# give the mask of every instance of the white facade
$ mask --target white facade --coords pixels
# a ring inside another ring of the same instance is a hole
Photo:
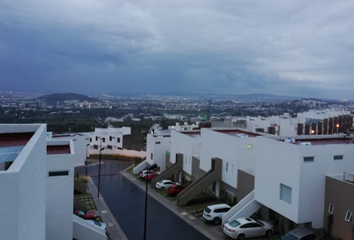
[[[47,138],[49,140],[72,140],[73,142],[74,147],[75,151],[75,158],[73,158],[73,161],[74,167],[78,166],[85,165],[86,157],[89,157],[89,143],[90,137],[88,134],[82,133],[70,133],[68,134],[56,134],[54,135],[50,134],[49,139]]]
[[[352,158],[354,154],[354,144],[341,144],[319,145],[304,146],[271,140],[262,137],[258,137],[255,149],[256,153],[255,176],[255,199],[259,202],[298,224],[312,222],[312,227],[319,228],[323,226],[325,187],[325,179],[326,175],[337,174],[343,174],[345,171],[350,172],[354,172],[354,166]],[[291,198],[290,203],[280,199],[281,193],[281,184],[291,188]],[[343,160],[333,160],[336,155],[343,156]],[[313,157],[313,161],[305,160],[304,157]]]
[[[130,135],[131,133],[131,129],[130,127],[126,127],[118,128],[109,127],[107,128],[95,128],[95,132],[90,133],[90,154],[99,154],[99,149],[101,148],[105,148],[102,152],[102,153],[107,154],[119,154],[120,150],[123,150],[123,136],[126,135]]]
[[[43,240],[48,239],[65,240],[73,238],[73,225],[75,225],[73,214],[73,172],[76,155],[75,146],[72,140],[53,140],[47,142],[46,124],[0,124],[0,162],[7,162],[0,167],[0,239],[19,240],[25,239],[30,240]],[[106,239],[106,235],[101,233],[100,237],[90,238],[97,240]],[[92,225],[84,231],[89,232],[98,227]],[[51,152],[50,148],[54,146],[59,148]],[[18,152],[14,153],[14,147],[19,148]]]
[[[226,132],[218,132],[217,130],[207,129],[202,129],[201,153],[200,162],[200,168],[205,171],[209,171],[211,168],[211,158],[218,158],[222,159],[222,181],[235,188],[238,186],[237,179],[238,169],[244,170],[248,172],[253,172],[254,168],[254,152],[253,148],[255,143],[256,137],[249,137],[243,138],[237,136],[237,130],[233,133],[232,131]]]
[[[46,239],[53,239],[62,240],[71,239],[73,235],[73,197],[74,199],[73,192],[74,187],[73,183],[74,175],[74,162],[77,157],[74,148],[73,140],[59,140],[54,141],[49,141],[46,146],[68,146],[70,153],[58,154],[51,154],[47,152],[47,182],[46,219]],[[63,175],[51,176],[53,172],[54,174],[59,172],[64,173]],[[69,173],[65,176],[65,172]]]
[[[46,125],[31,124],[27,125],[21,125],[12,124],[8,125],[0,125],[0,134],[9,133],[16,133],[33,132],[34,134],[24,147],[10,167],[5,171],[0,171],[0,239],[23,240],[21,239],[36,240],[45,240],[46,214],[46,175],[47,171],[46,160]]]
[[[201,138],[200,131],[190,132],[186,133],[182,132],[173,131],[171,136],[172,136],[173,141],[171,141],[170,156],[170,162],[175,164],[176,160],[176,154],[181,152],[184,156],[183,163],[183,171],[190,175],[192,175],[192,159],[194,155],[199,156],[200,152]]]
[[[160,171],[164,171],[166,168],[166,152],[171,150],[170,149],[170,145],[171,137],[170,135],[164,135],[148,134],[147,137],[146,159],[146,160],[149,165],[156,164],[160,167]]]

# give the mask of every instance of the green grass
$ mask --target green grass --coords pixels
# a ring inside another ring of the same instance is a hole
[[[88,208],[88,210],[97,210],[97,207],[95,203],[91,194],[89,193],[85,194],[75,194],[74,197],[75,198],[79,200],[81,202],[85,204]]]

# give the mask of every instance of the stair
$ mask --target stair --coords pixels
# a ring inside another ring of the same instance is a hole
[[[176,154],[176,163],[175,163],[160,174],[152,179],[151,182],[152,186],[156,186],[154,185],[159,181],[166,179],[171,178],[172,175],[179,171],[183,169],[183,154]]]
[[[212,166],[211,170],[206,173],[200,178],[194,182],[190,185],[184,190],[177,195],[177,201],[178,205],[183,206],[185,205],[194,198],[211,184],[216,181],[221,181],[222,171],[222,160],[218,158],[213,158],[212,161]]]
[[[226,223],[234,220],[238,218],[249,217],[261,207],[262,205],[254,199],[254,191],[252,191],[226,213],[224,215],[223,214],[222,225]]]

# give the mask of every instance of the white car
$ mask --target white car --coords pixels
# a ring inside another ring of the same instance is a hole
[[[105,231],[107,231],[107,227],[106,223],[92,220],[86,220],[86,221],[91,223],[92,224],[93,224],[98,227],[104,230]]]
[[[225,213],[229,211],[231,207],[229,205],[225,204],[217,204],[213,205],[207,206],[203,213],[203,216],[204,220],[208,221],[212,221],[217,225],[221,223],[222,217]]]
[[[164,180],[157,182],[155,186],[158,189],[163,189],[163,190],[168,188],[175,184],[175,183],[170,180]]]
[[[156,171],[150,170],[143,170],[140,174],[140,178],[146,179],[144,178],[151,173],[155,172]],[[160,172],[156,172],[158,173],[160,174]]]
[[[246,238],[254,237],[258,237],[262,236],[271,237],[273,234],[274,228],[273,230],[273,225],[265,221],[257,220],[255,220],[251,218],[240,218],[235,220],[234,220],[224,224],[223,228],[223,232],[227,235],[233,239],[243,240]]]

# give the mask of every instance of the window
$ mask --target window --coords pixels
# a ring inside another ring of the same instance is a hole
[[[105,138],[102,138],[102,142],[105,142]]]
[[[92,142],[92,138],[90,138],[90,142]]]
[[[122,150],[124,148],[116,147],[120,150]]]
[[[153,153],[151,153],[151,159],[153,159]]]
[[[310,157],[303,157],[304,162],[313,162],[314,161],[314,157],[312,156],[308,156]]]
[[[98,141],[98,136],[95,137],[96,141]]]
[[[228,170],[228,162],[226,162],[226,173]]]
[[[343,160],[343,155],[335,155],[333,158],[333,160]]]
[[[334,207],[333,203],[330,203],[329,205],[328,212],[332,214],[333,214]]]
[[[109,141],[112,141],[112,136],[109,136]]]
[[[107,149],[113,150],[111,149],[113,149],[112,145],[107,145]]]
[[[162,142],[155,142],[155,144],[160,144]]]
[[[69,171],[55,171],[51,172],[48,172],[48,176],[50,177],[61,176],[65,176],[69,175]]]
[[[120,138],[117,138],[117,143],[120,143]]]
[[[98,149],[98,145],[93,145],[93,148],[97,150]]]
[[[346,213],[345,217],[345,221],[350,222],[351,221],[352,213],[352,212],[348,210]]]
[[[289,187],[285,185],[281,184],[280,185],[280,199],[290,204],[291,204],[292,193],[292,189]]]

